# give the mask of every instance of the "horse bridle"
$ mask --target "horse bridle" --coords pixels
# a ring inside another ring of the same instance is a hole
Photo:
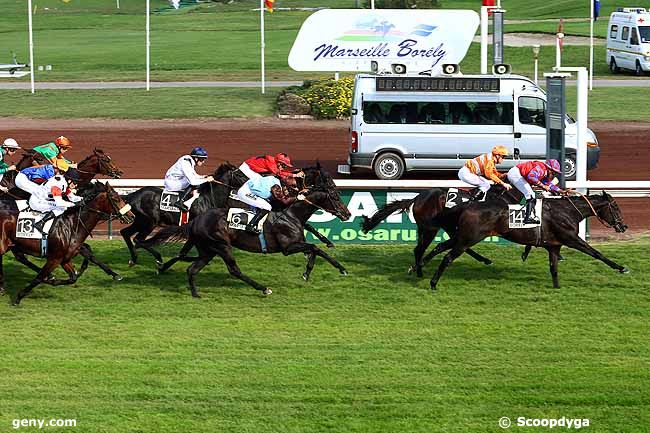
[[[332,191],[329,189],[317,189],[317,191],[321,191],[326,193],[327,197],[327,199],[332,208],[332,210],[331,211],[311,201],[305,197],[305,199],[301,200],[315,207],[328,213],[330,213],[335,214],[336,210],[336,206],[334,204],[334,199],[332,195]],[[310,191],[308,192],[312,192],[314,191]]]
[[[113,211],[109,213],[105,212],[92,208],[88,208],[87,210],[94,213],[98,214],[100,218],[107,221],[111,221],[117,218],[124,224],[130,224],[133,222],[133,218],[127,217],[127,213],[130,211],[131,207],[129,204],[121,208],[120,208],[118,203],[108,191],[106,191],[107,197]],[[86,203],[84,199],[82,206],[83,209]]]
[[[77,168],[76,170],[81,173],[90,174],[94,175],[97,174],[101,174],[102,169],[105,169],[106,175],[115,178],[119,178],[118,169],[114,165],[110,163],[111,159],[108,155],[101,155],[94,153],[98,159],[98,168],[99,172],[97,173],[86,170],[84,170]],[[88,157],[78,164],[82,164]]]
[[[614,212],[611,201],[607,200],[607,205],[608,209],[614,220],[613,224],[609,223],[601,217],[597,212],[589,199],[586,195],[576,191],[576,193],[584,199],[587,203],[592,211],[592,215],[587,216],[596,216],[599,221],[603,225],[608,228],[612,228],[616,225],[623,224],[623,220]],[[582,211],[581,213],[572,201],[571,203],[583,218]]]

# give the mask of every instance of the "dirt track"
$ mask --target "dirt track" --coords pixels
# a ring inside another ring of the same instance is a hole
[[[209,166],[213,167],[226,160],[238,164],[249,156],[287,151],[298,166],[312,165],[317,158],[332,173],[336,173],[336,165],[347,159],[349,121],[321,121],[266,119],[246,119],[195,121],[134,121],[77,119],[73,120],[37,120],[0,118],[0,137],[13,136],[23,147],[30,147],[50,141],[58,135],[67,135],[75,147],[68,153],[72,159],[80,160],[94,147],[101,148],[112,156],[127,178],[162,178],[166,170],[177,157],[197,145],[205,147],[211,156]],[[650,123],[618,122],[590,122],[600,141],[601,155],[599,168],[588,173],[591,180],[649,180],[650,156],[647,143],[650,136]],[[647,200],[629,199],[620,201],[628,224],[636,230],[650,230],[650,211],[646,210]],[[430,173],[409,174],[407,178],[428,178]]]

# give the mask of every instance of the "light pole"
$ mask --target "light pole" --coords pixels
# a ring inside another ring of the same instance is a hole
[[[540,50],[541,46],[538,44],[536,44],[532,46],[532,48],[534,56],[534,81],[536,85],[538,82],[538,63]]]

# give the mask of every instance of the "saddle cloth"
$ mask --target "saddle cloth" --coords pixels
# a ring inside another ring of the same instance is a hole
[[[227,221],[228,223],[228,227],[233,229],[240,230],[245,230],[247,224],[255,216],[255,212],[250,210],[239,208],[230,208],[228,211]],[[260,221],[257,226],[257,229],[261,232],[264,224],[268,216],[268,213]]]
[[[454,188],[449,188],[446,197],[445,208],[452,208],[462,203],[470,201],[470,191],[462,189]]]
[[[176,206],[179,198],[179,192],[174,191],[162,190],[159,208],[164,211],[178,213],[182,211]],[[199,195],[197,191],[194,191],[192,195],[186,202],[188,209],[190,208]]]
[[[53,219],[46,222],[42,232],[38,231],[34,226],[35,223],[41,220],[44,216],[44,214],[40,212],[32,211],[29,207],[26,200],[16,200],[16,203],[20,212],[18,218],[16,225],[16,237],[26,239],[42,239],[48,234],[54,220]]]
[[[540,222],[539,224],[524,224],[523,222],[525,215],[525,205],[517,204],[509,204],[508,216],[509,222],[509,228],[535,228],[540,226],[543,219],[542,208],[543,210],[543,199],[537,199],[533,215],[530,216],[536,216]]]

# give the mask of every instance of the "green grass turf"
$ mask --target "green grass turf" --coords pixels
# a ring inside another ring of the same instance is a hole
[[[526,265],[519,260],[520,246],[479,246],[478,250],[496,261],[490,268],[464,256],[451,266],[434,295],[428,289],[428,278],[418,280],[404,272],[410,262],[412,245],[340,246],[330,252],[351,271],[346,278],[318,258],[310,283],[300,280],[306,259],[300,254],[290,257],[236,253],[243,271],[275,290],[268,298],[228,276],[222,263],[211,264],[198,277],[202,300],[189,297],[183,265],[164,276],[155,275],[150,257],[143,257],[141,266],[129,269],[121,242],[92,241],[96,254],[125,276],[123,282],[113,282],[94,267],[73,287],[37,287],[18,309],[1,302],[0,380],[0,427],[10,432],[13,418],[75,418],[78,427],[45,431],[120,432],[499,432],[497,421],[501,416],[536,418],[589,418],[589,432],[644,432],[650,424],[650,369],[648,240],[595,245],[609,257],[630,267],[631,273],[623,276],[579,252],[563,251],[567,261],[560,264],[561,289],[552,289],[545,252],[535,249]],[[7,285],[10,291],[25,284],[32,274],[9,258],[4,260]],[[176,247],[166,246],[163,253],[169,257]],[[512,427],[509,431],[547,431]]]
[[[52,71],[36,72],[36,81],[101,81],[144,80],[145,55],[144,32],[144,6],[140,0],[121,0],[119,11],[112,0],[41,0],[35,3],[34,27],[35,65],[53,65]],[[151,79],[160,81],[191,80],[244,80],[259,79],[259,14],[252,10],[259,2],[248,0],[228,4],[209,2],[175,11],[169,10],[167,1],[153,0],[151,23]],[[312,11],[279,11],[266,15],[266,66],[269,79],[304,79],[325,75],[292,71],[287,64],[288,53],[302,23]],[[28,61],[27,23],[25,1],[4,0],[0,23],[0,61],[10,61],[10,50],[15,51],[21,61]],[[529,1],[509,0],[507,4],[507,18],[543,19],[565,17],[584,17],[588,15],[588,2],[552,0],[531,8]],[[531,70],[530,49],[525,48],[522,62],[517,61],[523,49],[505,47],[505,58],[515,66],[515,71],[524,72]],[[311,1],[278,1],[277,7],[329,6],[354,8],[353,0],[337,0],[318,3]],[[557,27],[556,22],[507,25],[506,31],[541,31],[554,33]],[[565,52],[564,64],[587,64],[583,61],[588,55],[588,47],[573,47]],[[464,67],[465,72],[477,72],[479,61],[477,45],[469,54]],[[619,5],[603,5],[603,17],[596,25],[597,35],[604,36],[608,12]],[[480,3],[464,1],[443,1],[444,8],[477,8]],[[568,34],[585,34],[589,23],[567,23],[565,29]],[[596,75],[609,75],[603,54],[596,56]]]
[[[21,90],[0,90],[0,97],[4,102],[0,107],[0,116],[11,116],[35,118],[103,118],[142,119],[186,119],[209,118],[264,117],[275,115],[275,100],[280,90],[275,88],[267,89],[266,94],[262,96],[259,88],[155,88],[150,91],[129,89],[101,90],[61,90],[37,91],[35,95],[31,95]],[[589,115],[591,120],[629,120],[650,121],[650,116],[646,111],[635,108],[644,106],[647,92],[645,88],[625,88],[625,93],[618,88],[596,88],[589,93]],[[567,108],[569,113],[575,114],[576,98],[574,86],[567,86]]]

